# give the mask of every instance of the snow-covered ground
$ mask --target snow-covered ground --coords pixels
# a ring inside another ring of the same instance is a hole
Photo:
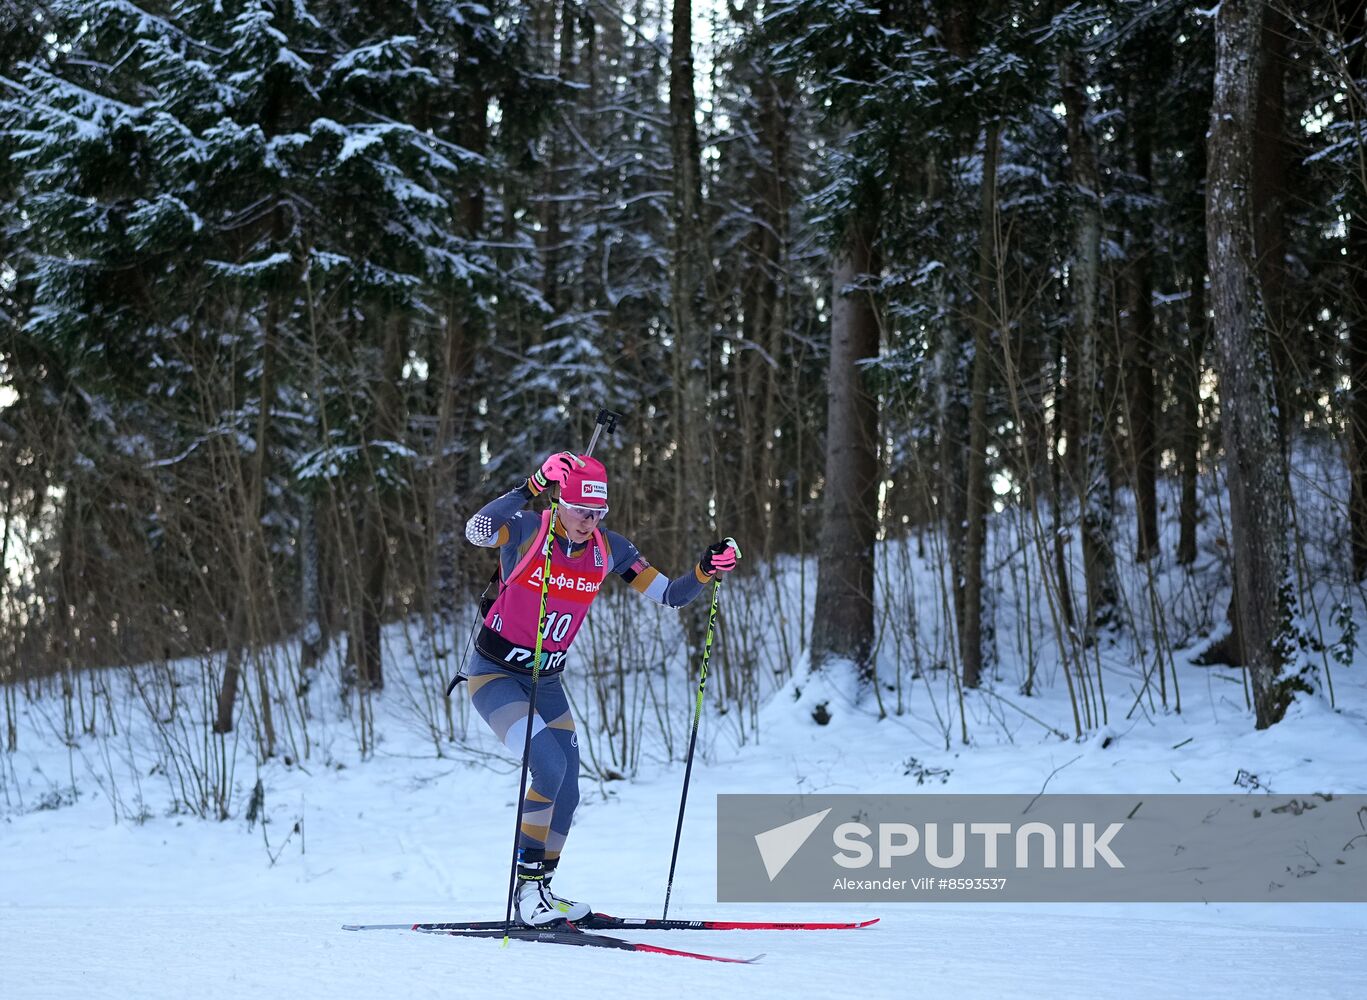
[[[1145,655],[1129,639],[1102,651],[1110,720],[1073,739],[1072,709],[1047,640],[1039,639],[1037,688],[1029,698],[1018,692],[1023,666],[1008,636],[1020,597],[1008,595],[997,611],[1002,660],[983,692],[965,696],[971,743],[963,746],[944,670],[907,684],[903,713],[879,719],[870,698],[852,705],[845,684],[782,678],[738,739],[736,718],[706,717],[669,916],[881,921],[865,931],[620,933],[624,937],[730,956],[766,956],[756,965],[723,965],[650,955],[388,932],[346,933],[341,924],[499,918],[503,915],[517,782],[516,764],[474,720],[440,758],[422,720],[420,663],[400,627],[389,629],[390,684],[375,704],[375,751],[362,760],[353,722],[319,708],[307,761],[253,764],[249,738],[238,743],[232,818],[220,823],[167,812],[172,783],[148,766],[156,744],[124,668],[109,674],[119,736],[63,738],[57,698],[20,699],[20,750],[0,758],[0,994],[7,998],[172,997],[498,997],[517,994],[636,996],[965,997],[1358,996],[1367,970],[1367,904],[900,904],[718,905],[715,901],[716,794],[740,792],[1040,792],[1234,792],[1241,771],[1278,793],[1367,793],[1367,657],[1333,667],[1334,708],[1324,693],[1300,700],[1283,723],[1259,733],[1246,709],[1238,671],[1191,666],[1189,648],[1173,650],[1183,705],[1180,714],[1148,697],[1131,713]],[[691,708],[681,670],[673,697],[675,760],[653,745],[638,755],[631,780],[583,779],[584,799],[557,878],[558,891],[618,915],[660,914],[683,769],[677,758]],[[259,775],[267,824],[247,823],[245,803]],[[582,691],[575,704],[583,730],[597,725]],[[822,727],[809,714],[816,701],[828,701],[833,719]],[[913,602],[930,594],[922,565]],[[885,642],[879,671],[895,650]]]
[[[1363,685],[1339,682],[1340,713],[1310,703],[1272,731],[1258,733],[1238,714],[1215,720],[1199,703],[1204,687],[1193,679],[1189,712],[1120,730],[1111,745],[1050,739],[948,752],[918,738],[914,725],[839,711],[829,727],[818,727],[779,699],[766,711],[762,742],[697,766],[670,913],[677,917],[882,919],[868,930],[814,934],[725,932],[624,935],[728,956],[766,955],[758,966],[722,966],[654,956],[394,933],[346,934],[341,923],[490,918],[502,915],[517,774],[513,769],[382,750],[371,761],[265,769],[269,844],[240,818],[220,823],[173,817],[115,824],[104,798],[93,791],[67,807],[8,814],[0,830],[0,969],[11,997],[243,997],[504,996],[518,990],[556,988],[615,996],[673,995],[675,991],[772,996],[959,996],[1352,995],[1367,967],[1367,907],[1339,905],[1049,905],[1003,907],[990,904],[718,906],[715,902],[715,793],[786,791],[917,791],[901,762],[909,756],[951,773],[934,791],[1037,791],[1054,770],[1050,791],[1228,790],[1241,767],[1284,791],[1364,791]],[[681,775],[677,765],[589,790],[559,876],[559,888],[609,912],[656,915],[662,903]],[[20,781],[37,756],[21,750],[13,764]]]

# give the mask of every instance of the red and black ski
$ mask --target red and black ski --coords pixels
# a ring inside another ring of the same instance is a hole
[[[684,920],[638,917],[620,917],[596,912],[574,923],[577,930],[618,930],[623,929],[654,930],[836,930],[864,928],[878,922],[879,918],[855,922],[754,921],[716,920]],[[466,921],[407,924],[345,925],[346,930],[403,929],[431,932],[501,930],[504,926],[504,921]]]
[[[603,948],[650,953],[709,961],[739,964],[750,964],[758,961],[763,955],[747,958],[736,958],[668,948],[588,932],[571,925],[563,925],[552,928],[513,928],[505,932],[508,939],[571,946]],[[431,934],[499,939],[506,936],[501,922],[494,928],[457,927],[453,929],[438,925],[344,925],[344,929],[353,930],[386,929],[409,929]]]
[[[878,922],[879,918],[855,922],[758,921],[716,920],[686,920],[613,916],[595,911],[587,919],[576,922],[576,926],[586,930],[602,929],[685,930],[836,930],[864,928]]]

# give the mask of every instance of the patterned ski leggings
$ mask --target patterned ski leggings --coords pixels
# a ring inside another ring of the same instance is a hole
[[[529,767],[531,780],[526,795],[519,840],[522,861],[554,860],[560,856],[578,801],[579,753],[574,725],[560,674],[541,675],[537,684],[536,716],[533,720]],[[531,684],[531,676],[511,672],[473,650],[467,676],[472,704],[497,737],[520,759],[524,748]]]

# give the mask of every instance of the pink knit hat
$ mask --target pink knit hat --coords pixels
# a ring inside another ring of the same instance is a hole
[[[608,478],[606,470],[602,463],[590,456],[580,456],[583,466],[577,465],[572,469],[561,490],[560,499],[565,502],[579,506],[607,508],[608,504]]]

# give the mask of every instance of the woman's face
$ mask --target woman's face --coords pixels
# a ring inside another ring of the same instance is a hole
[[[585,542],[590,538],[601,517],[588,513],[582,509],[561,503],[558,514],[564,525],[567,537],[576,544]]]

